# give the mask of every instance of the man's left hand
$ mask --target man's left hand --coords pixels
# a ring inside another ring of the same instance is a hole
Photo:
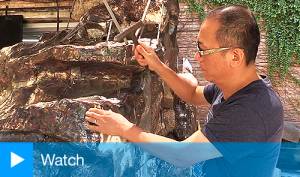
[[[86,112],[86,116],[85,119],[89,122],[95,124],[91,124],[87,125],[88,129],[89,129],[96,132],[103,133],[108,135],[112,135],[123,136],[125,132],[129,130],[130,128],[134,126],[134,124],[133,124],[120,114],[113,112],[110,110],[108,111],[100,109],[95,108],[91,108]]]

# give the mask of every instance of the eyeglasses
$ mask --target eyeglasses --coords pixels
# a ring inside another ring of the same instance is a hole
[[[197,49],[200,56],[201,57],[212,54],[218,52],[219,52],[230,49],[231,48],[216,48],[204,50],[201,49],[199,41],[197,41]]]

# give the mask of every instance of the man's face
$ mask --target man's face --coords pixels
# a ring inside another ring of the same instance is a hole
[[[198,51],[195,55],[195,59],[200,63],[200,67],[204,76],[206,80],[217,83],[215,82],[219,80],[224,80],[229,73],[229,64],[226,60],[226,53],[227,50],[226,50],[221,51],[202,56],[201,57]],[[202,23],[198,36],[199,48],[203,51],[210,49],[215,49],[220,47],[216,38],[216,33],[219,27],[219,24],[217,20],[213,19],[207,19]]]

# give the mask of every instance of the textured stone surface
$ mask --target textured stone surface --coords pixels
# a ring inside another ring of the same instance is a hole
[[[117,43],[110,41],[116,33],[115,28],[110,35],[109,41],[107,43],[107,21],[110,17],[100,14],[107,13],[102,4],[91,8],[81,19],[80,23],[74,29],[53,33],[44,34],[36,44],[20,43],[0,50],[0,141],[32,141],[37,142],[58,141],[93,142],[124,141],[119,138],[89,132],[84,125],[84,114],[91,107],[101,107],[105,109],[111,109],[122,114],[131,121],[147,131],[155,133],[167,133],[161,129],[172,129],[162,125],[162,105],[163,92],[162,81],[155,74],[140,66],[133,60],[132,45],[125,43]],[[141,40],[160,48],[159,55],[164,57],[166,63],[175,63],[176,53],[170,54],[177,46],[175,38],[178,15],[178,5],[176,1],[154,1],[151,5],[147,18],[148,23],[152,22],[152,26],[146,26]],[[144,10],[145,2],[135,1],[128,3],[121,1],[110,1],[120,23],[128,26],[131,22],[139,20]],[[137,2],[139,8],[131,8]],[[164,5],[163,11],[159,9]]]
[[[28,137],[28,133],[35,133],[29,136],[38,141],[41,137],[35,134],[40,134],[48,136],[58,141],[87,142],[99,141],[101,142],[105,141],[103,135],[93,134],[85,129],[84,122],[85,112],[92,107],[102,108],[107,110],[110,109],[114,111],[122,113],[125,117],[131,118],[133,113],[124,106],[133,106],[129,99],[122,103],[123,100],[111,99],[107,99],[104,97],[95,96],[76,99],[63,99],[58,101],[46,102],[40,102],[36,104],[30,104],[29,106],[17,108],[9,117],[3,120],[0,120],[0,128],[2,133],[11,131],[20,132],[20,137],[19,142],[24,137]],[[135,114],[140,117],[141,113],[138,112]],[[135,105],[135,109],[140,106]],[[139,110],[143,112],[143,109]]]
[[[181,100],[177,97],[175,97],[174,102],[175,102],[174,106],[175,114],[175,122],[174,137],[175,135],[176,139],[183,140],[187,138],[193,134],[198,128],[198,124],[195,122],[196,120],[194,107],[187,104],[183,101]]]
[[[53,33],[44,34],[38,43],[30,44],[22,43],[0,50],[0,141],[61,142],[71,142],[67,143],[35,143],[34,159],[40,159],[39,154],[53,152],[57,154],[78,154],[89,157],[84,166],[73,168],[64,168],[52,166],[43,166],[41,159],[34,164],[34,176],[84,176],[88,177],[97,176],[142,176],[189,176],[189,169],[178,170],[166,163],[159,160],[148,154],[143,154],[140,149],[129,144],[116,144],[104,143],[99,145],[99,142],[114,142],[127,141],[116,136],[109,136],[91,132],[85,128],[84,116],[86,111],[92,107],[108,109],[121,113],[132,122],[149,132],[166,135],[175,129],[175,114],[171,101],[166,111],[162,104],[164,93],[162,82],[158,76],[146,69],[137,65],[132,59],[131,44],[115,43],[111,41],[117,32],[114,26],[108,42],[106,43],[109,17],[101,2],[92,0],[83,1],[85,6],[76,6],[84,11],[93,6],[82,18],[78,26],[74,29]],[[174,68],[177,56],[176,30],[178,21],[178,2],[174,0],[151,2],[150,13],[147,18],[152,24],[146,26],[141,40],[160,50],[159,54],[165,63]],[[127,26],[133,21],[140,19],[143,12],[146,1],[122,1],[116,0],[111,4],[122,27]],[[163,11],[158,8],[162,6],[159,2],[163,3],[165,7]],[[89,143],[76,143],[78,142],[91,142]]]
[[[120,24],[128,23],[132,21],[138,21],[142,17],[145,6],[147,2],[145,1],[122,0],[107,0],[107,1],[115,15]],[[107,21],[111,19],[111,18],[105,7],[103,2],[102,1],[94,0],[85,0],[84,2],[82,1],[76,1],[74,8],[74,13],[73,11],[72,18],[76,20],[82,19],[80,20],[82,20],[86,19],[90,21],[94,21],[96,19],[103,21]],[[157,14],[161,13],[158,11],[160,11],[161,1],[152,1],[149,8],[149,12],[147,15],[146,20],[150,19],[150,17],[157,13]],[[86,12],[90,12],[91,16],[87,17]]]

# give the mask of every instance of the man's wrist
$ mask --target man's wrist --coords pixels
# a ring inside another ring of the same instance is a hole
[[[130,122],[122,132],[121,135],[122,137],[128,140],[130,140],[130,137],[131,139],[133,134],[133,130],[136,126],[136,125]]]
[[[165,64],[161,62],[158,66],[154,71],[159,75],[162,75],[163,74],[166,67],[166,65]]]

